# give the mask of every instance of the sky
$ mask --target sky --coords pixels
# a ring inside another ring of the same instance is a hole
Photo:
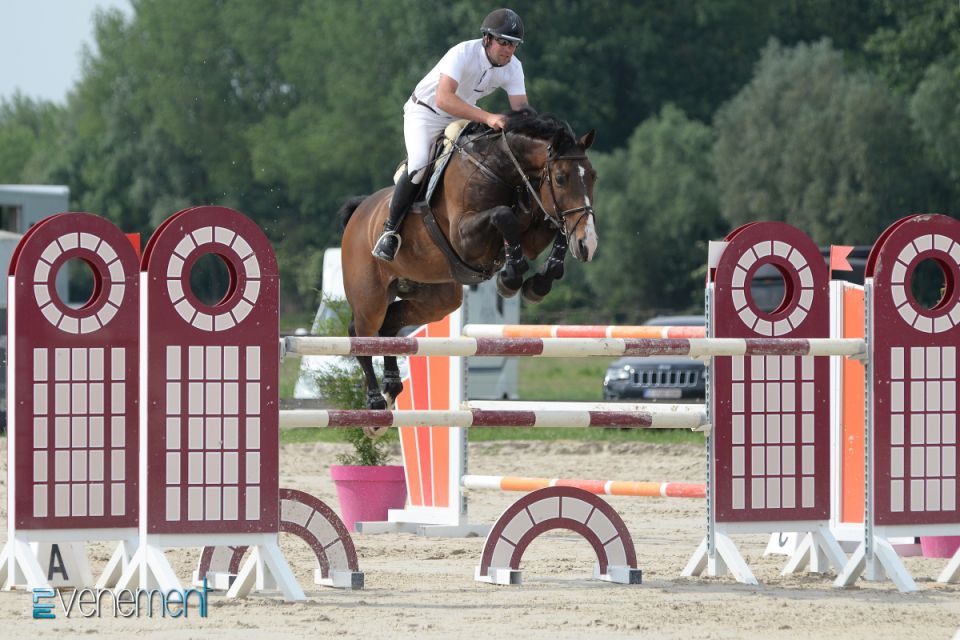
[[[0,0],[0,98],[10,99],[17,90],[30,98],[51,100],[63,104],[68,92],[80,77],[80,54],[83,44],[93,46],[93,18],[96,9],[119,8],[129,17],[133,13],[129,0]]]

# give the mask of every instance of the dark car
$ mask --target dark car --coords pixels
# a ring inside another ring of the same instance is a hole
[[[606,400],[671,401],[704,402],[705,398],[705,364],[698,360],[681,356],[631,357],[621,358],[611,363],[606,372],[603,383],[603,395]],[[704,326],[704,316],[657,316],[644,324],[658,326]]]

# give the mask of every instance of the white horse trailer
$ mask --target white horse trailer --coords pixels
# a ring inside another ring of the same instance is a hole
[[[38,221],[51,215],[69,210],[69,187],[58,185],[21,185],[1,184],[0,189],[0,266],[7,274],[12,255],[23,234]],[[6,423],[6,332],[7,280],[4,276],[0,294],[0,431],[4,430]],[[62,300],[68,300],[68,276],[67,269],[61,269],[56,275],[56,290]]]

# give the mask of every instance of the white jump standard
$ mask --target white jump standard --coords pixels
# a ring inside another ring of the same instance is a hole
[[[160,225],[145,249],[142,270],[129,239],[105,218],[82,213],[55,214],[33,226],[16,247],[8,280],[9,342],[8,540],[0,566],[4,588],[53,586],[180,589],[181,584],[164,554],[167,548],[209,545],[253,547],[227,595],[240,596],[255,588],[279,588],[289,601],[305,598],[277,545],[281,529],[301,536],[313,547],[321,568],[335,564],[333,573],[322,571],[321,584],[353,588],[363,586],[349,535],[337,516],[317,499],[298,491],[279,492],[278,359],[278,273],[271,246],[259,228],[237,212],[220,207],[200,207],[179,212]],[[230,294],[214,306],[202,304],[190,290],[189,275],[194,262],[214,253],[230,265]],[[55,275],[72,258],[88,263],[97,282],[92,298],[80,309],[69,306],[56,293]],[[84,542],[116,540],[120,543],[96,584],[87,560]]]
[[[830,508],[830,379],[828,358],[750,355],[712,360],[707,402],[715,429],[708,438],[707,505],[707,535],[683,570],[683,575],[723,575],[728,568],[739,582],[757,584],[756,578],[732,541],[731,534],[789,532],[803,533],[815,557],[812,568],[819,570],[821,558],[840,571],[847,558],[829,528]],[[763,336],[797,339],[814,339],[829,335],[828,273],[816,244],[800,230],[783,223],[755,223],[742,226],[727,236],[721,255],[708,265],[707,328],[710,338],[747,339]],[[761,311],[750,296],[750,280],[760,266],[773,265],[784,278],[786,295],[774,312]],[[828,349],[816,355],[853,355]],[[804,561],[796,557],[790,560],[799,566]]]

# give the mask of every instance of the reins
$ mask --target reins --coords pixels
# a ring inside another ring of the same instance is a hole
[[[540,174],[540,182],[546,181],[549,186],[553,207],[553,215],[549,213],[530,179],[526,174],[510,147],[504,130],[500,130],[499,136],[503,149],[517,171],[526,189],[544,215],[545,219],[566,237],[568,233],[564,223],[567,216],[579,213],[580,214],[572,228],[576,228],[583,217],[594,213],[593,207],[589,205],[584,205],[561,211],[555,191],[552,168],[553,163],[560,160],[583,160],[587,158],[586,154],[566,155],[553,155],[551,150],[548,146],[548,157]],[[513,188],[511,184],[498,175],[467,150],[464,145],[454,142],[453,148],[477,167],[478,170],[486,176],[506,186]],[[491,130],[472,137],[468,142],[473,142],[481,138],[492,136],[495,132]]]

